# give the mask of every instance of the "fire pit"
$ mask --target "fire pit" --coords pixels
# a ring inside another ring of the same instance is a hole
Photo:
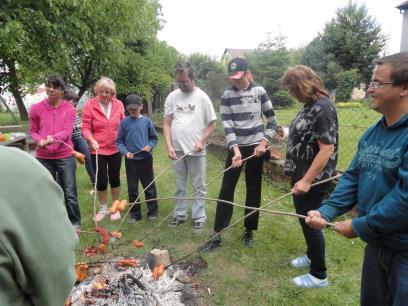
[[[158,280],[154,280],[152,272],[145,260],[138,260],[138,266],[127,266],[119,265],[122,259],[118,258],[104,263],[90,265],[87,278],[76,285],[73,290],[71,296],[71,304],[77,306],[93,305],[97,306],[108,305],[197,305],[201,304],[198,300],[196,291],[191,287],[191,273],[186,270],[186,265],[174,266],[170,266]]]

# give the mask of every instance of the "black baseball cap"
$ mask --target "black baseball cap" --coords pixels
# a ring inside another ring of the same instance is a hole
[[[232,59],[228,64],[229,79],[241,79],[246,71],[248,70],[248,64],[246,60],[242,58],[238,58],[239,57]]]
[[[126,108],[127,110],[132,109],[137,109],[142,105],[142,101],[140,97],[138,95],[134,94],[131,94],[127,96],[125,100],[126,102]]]

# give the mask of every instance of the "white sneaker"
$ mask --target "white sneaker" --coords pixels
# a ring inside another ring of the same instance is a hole
[[[306,256],[308,255],[304,255],[299,257],[298,257],[292,260],[291,262],[291,266],[295,268],[309,267],[311,263],[310,259]]]
[[[309,273],[296,277],[292,279],[292,283],[297,287],[308,288],[321,288],[328,287],[329,285],[327,278],[323,279],[319,279],[313,276]]]

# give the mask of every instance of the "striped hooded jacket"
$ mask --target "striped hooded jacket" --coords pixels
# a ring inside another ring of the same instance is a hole
[[[221,102],[220,111],[227,143],[229,149],[235,145],[246,146],[258,144],[264,139],[271,142],[277,126],[276,119],[271,100],[263,87],[252,83],[246,90],[240,90],[234,86],[231,87],[224,92],[221,98]],[[266,120],[266,127],[264,122],[263,115]]]

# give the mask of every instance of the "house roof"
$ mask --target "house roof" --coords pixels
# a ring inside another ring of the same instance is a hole
[[[240,49],[230,48],[226,48],[224,51],[223,55],[224,57],[227,52],[231,57],[232,58],[238,57],[241,58],[245,58],[246,55],[254,52],[254,49]]]
[[[395,8],[397,8],[401,10],[403,10],[408,9],[408,1],[406,1],[402,3]]]

